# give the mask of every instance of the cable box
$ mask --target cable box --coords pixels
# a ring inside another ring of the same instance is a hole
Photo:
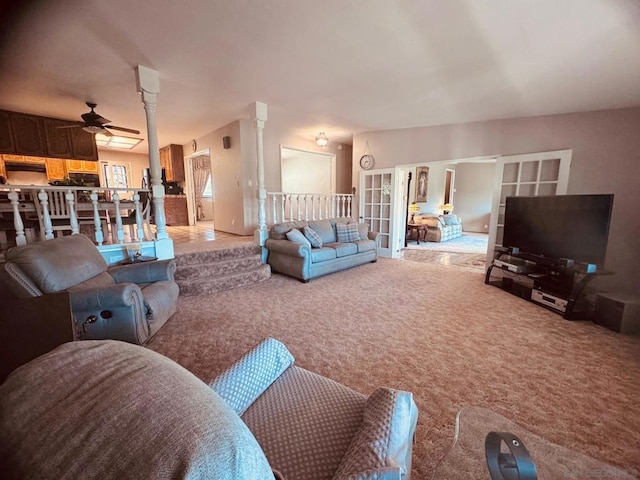
[[[504,255],[497,259],[494,260],[494,265],[514,273],[527,273],[534,272],[536,268],[536,264],[532,262],[519,258],[508,255]]]
[[[531,290],[531,300],[536,303],[542,304],[562,313],[564,313],[566,310],[568,302],[566,299],[544,292],[540,290]]]

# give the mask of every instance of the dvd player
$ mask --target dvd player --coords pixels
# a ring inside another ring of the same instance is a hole
[[[504,255],[497,259],[494,260],[494,265],[507,270],[511,272],[518,273],[527,273],[534,272],[536,268],[536,264],[532,262],[522,259],[508,255]]]
[[[565,299],[540,290],[531,290],[531,299],[532,301],[549,307],[562,313],[565,313],[567,307],[568,301]]]

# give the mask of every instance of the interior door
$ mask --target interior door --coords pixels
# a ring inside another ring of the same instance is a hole
[[[359,220],[368,224],[371,230],[379,232],[381,241],[379,255],[385,257],[393,257],[393,245],[395,245],[395,230],[393,222],[396,200],[395,195],[395,185],[396,177],[394,168],[365,171],[360,172],[360,191]]]
[[[564,150],[498,157],[494,182],[494,195],[490,220],[487,259],[487,266],[493,260],[495,247],[502,246],[502,242],[504,230],[504,219],[506,196],[542,196],[566,194],[572,153],[572,149]]]

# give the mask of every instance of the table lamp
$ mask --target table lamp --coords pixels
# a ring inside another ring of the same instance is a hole
[[[449,203],[447,203],[443,205],[442,204],[443,214],[448,214],[452,212],[454,208],[453,204]]]
[[[414,223],[414,215],[420,212],[420,207],[416,204],[418,203],[413,202],[409,207],[409,211],[411,214],[410,223]]]

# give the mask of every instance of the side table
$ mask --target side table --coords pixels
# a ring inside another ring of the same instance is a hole
[[[427,240],[427,236],[428,228],[426,224],[421,224],[409,223],[407,226],[407,235],[409,239],[413,238],[414,232],[416,235],[417,243],[419,246],[421,235],[422,235],[423,240],[426,244]]]

